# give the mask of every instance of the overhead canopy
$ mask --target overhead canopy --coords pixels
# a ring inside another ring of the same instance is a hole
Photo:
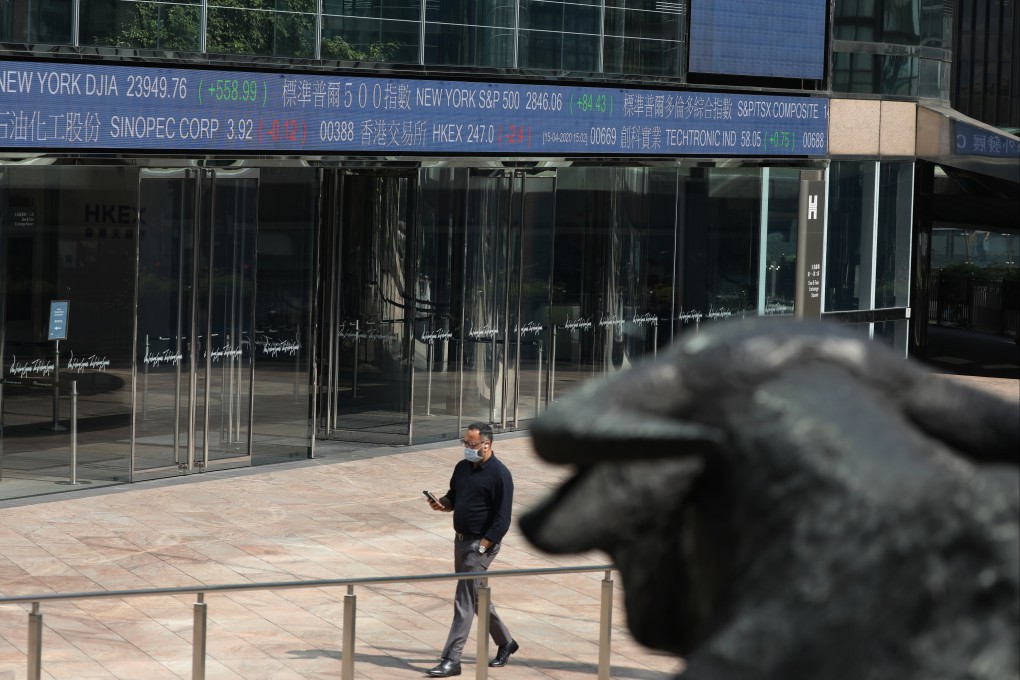
[[[917,107],[916,157],[936,163],[946,168],[961,170],[1020,185],[1020,138],[964,115],[950,108],[922,104]],[[1014,194],[1019,187],[1013,186]]]

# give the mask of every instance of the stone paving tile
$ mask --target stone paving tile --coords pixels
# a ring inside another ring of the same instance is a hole
[[[372,458],[263,468],[243,475],[211,474],[173,485],[135,484],[104,494],[75,493],[0,509],[0,594],[16,594],[437,573],[452,571],[451,516],[430,511],[420,494],[422,487],[443,493],[461,450],[456,445],[402,450]],[[337,678],[341,668],[345,587],[207,593],[208,634],[207,679]],[[44,604],[44,678],[190,679],[193,595],[167,595]],[[523,647],[506,668],[492,670],[490,677],[502,680],[594,677],[597,671],[598,618],[602,572],[490,580],[495,605]],[[372,680],[419,677],[435,664],[452,616],[452,580],[357,586],[356,677]],[[560,482],[567,471],[545,464],[535,456],[526,437],[497,437],[496,452],[513,471],[516,483],[515,512],[519,515]],[[613,611],[614,678],[664,680],[674,675],[680,660],[642,648],[629,637],[617,578]],[[0,605],[0,680],[25,678],[27,606]],[[607,563],[605,555],[550,556],[532,548],[513,527],[492,569],[507,569]],[[465,649],[464,677],[474,676],[477,644],[472,636]]]
[[[946,378],[966,385],[975,389],[995,395],[1015,402],[1020,400],[1020,379],[1010,378],[995,378],[976,376],[945,374]]]

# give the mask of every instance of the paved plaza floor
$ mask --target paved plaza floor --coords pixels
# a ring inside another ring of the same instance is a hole
[[[430,511],[421,492],[425,487],[443,494],[462,448],[449,445],[373,450],[341,456],[161,482],[148,482],[0,503],[0,594],[11,595],[234,583],[447,573],[453,570],[452,515]],[[147,680],[191,678],[193,595],[178,595],[43,604],[42,678]],[[208,679],[307,679],[340,677],[345,587],[208,595]],[[490,669],[489,677],[503,680],[597,677],[598,621],[603,571],[591,573],[491,579],[493,602],[522,648],[505,668]],[[436,663],[452,616],[453,580],[357,587],[355,678],[380,680],[419,677]],[[615,574],[611,677],[632,680],[671,679],[680,667],[679,659],[642,648],[627,633],[619,576]],[[495,452],[514,472],[517,517],[555,487],[568,471],[539,461],[526,436],[496,437]],[[0,680],[27,677],[28,605],[0,605]],[[514,524],[492,570],[607,564],[607,555],[549,556],[529,546]],[[465,647],[463,677],[475,677],[476,642],[473,636]]]

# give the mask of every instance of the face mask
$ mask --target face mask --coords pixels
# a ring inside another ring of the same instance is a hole
[[[483,458],[480,450],[475,450],[464,446],[464,459],[470,462],[474,463],[481,462]]]

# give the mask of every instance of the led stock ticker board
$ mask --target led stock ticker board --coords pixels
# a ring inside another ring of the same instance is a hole
[[[828,100],[824,98],[770,96],[706,92],[388,78],[290,72],[256,72],[48,62],[5,62],[0,65],[0,149],[30,149],[159,151],[413,154],[568,155],[614,155],[817,156],[827,154]]]

